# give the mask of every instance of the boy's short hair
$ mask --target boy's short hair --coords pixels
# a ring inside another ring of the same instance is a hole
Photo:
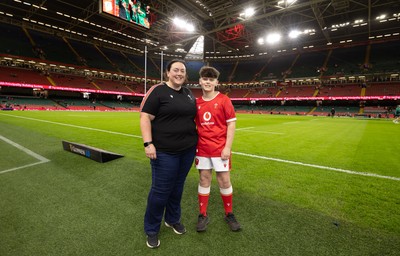
[[[216,69],[213,67],[208,66],[204,66],[200,69],[199,73],[200,77],[214,78],[218,79],[219,78],[220,72]]]

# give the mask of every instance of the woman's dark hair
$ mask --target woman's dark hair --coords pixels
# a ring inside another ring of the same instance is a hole
[[[185,68],[187,68],[186,63],[183,59],[174,59],[172,60],[168,63],[166,67],[166,71],[170,71],[172,64],[177,63],[175,62],[179,62],[183,64],[184,64]]]

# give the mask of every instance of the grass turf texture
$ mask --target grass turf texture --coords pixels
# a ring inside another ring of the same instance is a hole
[[[179,236],[163,225],[159,237],[162,245],[154,251],[146,247],[143,229],[143,216],[151,180],[150,165],[145,157],[140,133],[138,113],[92,112],[0,112],[0,135],[50,160],[49,162],[0,174],[0,255],[171,255],[180,252],[184,255],[400,255],[400,181],[345,173],[302,165],[308,164],[400,178],[400,162],[398,158],[400,139],[398,135],[400,127],[387,120],[362,120],[342,118],[256,115],[239,114],[234,144],[232,179],[234,190],[234,211],[243,228],[242,232],[232,233],[224,221],[222,204],[214,175],[209,206],[210,225],[205,233],[196,233],[195,228],[198,213],[197,200],[198,172],[193,168],[188,176],[182,203],[182,221],[188,229],[187,235]],[[63,150],[61,140],[80,143],[121,154],[125,157],[102,164]],[[39,161],[0,139],[0,172]],[[294,162],[280,162],[275,159]]]

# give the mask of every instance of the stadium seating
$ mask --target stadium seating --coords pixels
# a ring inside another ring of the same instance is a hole
[[[320,91],[319,96],[325,96],[329,97],[342,96],[361,96],[361,85],[359,84],[332,84],[330,85],[326,85],[321,87]]]
[[[38,49],[42,50],[44,55],[43,54],[44,59],[61,63],[79,65],[79,63],[75,55],[71,50],[63,39],[57,36],[51,36],[47,34],[33,30],[27,30],[33,41]]]
[[[296,61],[291,69],[291,71],[287,76],[286,78],[296,78],[311,77],[315,77],[320,75],[318,72],[319,68],[322,67],[327,55],[326,51],[323,51],[319,52],[313,52],[300,54],[299,58]]]
[[[310,85],[308,86],[287,86],[283,87],[283,90],[280,96],[283,97],[312,97],[315,91],[315,86]]]
[[[400,68],[400,55],[398,50],[399,48],[399,41],[398,40],[382,44],[375,44],[371,45],[370,66],[370,71],[374,73],[395,72],[399,72]]]
[[[247,82],[253,79],[256,75],[262,68],[264,64],[265,63],[258,61],[256,62],[252,61],[240,61],[237,66],[233,78],[232,76],[232,81],[237,82]]]
[[[283,54],[278,57],[277,55],[272,57],[268,64],[263,70],[260,75],[260,80],[282,79],[286,73],[290,70],[292,64],[296,57],[295,55],[289,54],[285,55]]]
[[[1,51],[0,53],[14,55],[16,56],[37,57],[34,53],[33,48],[22,28],[17,26],[0,23],[0,28],[3,35],[0,41],[0,46]]]
[[[107,70],[113,72],[118,72],[117,68],[112,66],[112,64],[108,62],[108,61],[100,52],[96,47],[95,45],[91,45],[87,43],[80,42],[75,40],[69,40],[69,41],[71,45],[75,50],[78,54],[80,56],[84,59],[87,64],[87,66],[98,69],[103,70]]]
[[[51,85],[49,81],[46,76],[41,71],[37,70],[27,69],[23,68],[7,67],[2,66],[1,69],[0,75],[0,79],[1,81],[17,83],[35,84],[44,85]]]
[[[55,83],[55,86],[67,87],[80,88],[97,90],[98,88],[95,87],[92,83],[90,79],[81,76],[77,76],[66,74],[58,74],[55,73],[51,74],[52,79]]]
[[[366,46],[357,46],[349,48],[339,48],[333,49],[332,53],[328,61],[327,70],[324,74],[324,76],[345,75],[353,75],[357,74],[364,73],[361,67],[365,61],[366,50]]]
[[[400,84],[396,82],[372,82],[374,83],[369,83],[366,90],[366,96],[380,96],[384,95],[389,96],[393,96],[400,95]]]
[[[276,53],[270,52],[262,58],[211,61],[207,63],[200,61],[187,61],[187,70],[194,95],[200,98],[202,90],[197,86],[199,69],[206,64],[216,67],[221,73],[219,90],[232,98],[312,97],[317,96],[335,97],[358,96],[400,96],[400,82],[398,78],[400,67],[398,48],[398,41],[337,48],[329,50]],[[82,72],[61,72],[48,67],[42,69],[31,65],[19,65],[9,64],[1,66],[0,81],[4,82],[32,84],[118,92],[125,93],[143,93],[159,81],[162,72],[158,56],[148,56],[146,68],[143,55],[109,48],[70,39],[62,38],[58,35],[41,32],[12,25],[0,24],[1,28],[8,34],[0,43],[2,56],[6,56],[39,62],[55,65],[65,65]],[[290,106],[277,106],[269,108],[254,105],[244,106],[245,110],[275,111],[281,113],[302,113],[310,112],[327,114],[327,108],[318,108],[313,111],[308,107]],[[116,109],[122,105],[123,109],[129,109],[130,105],[123,105],[126,101],[133,100],[137,103],[141,98],[129,98],[121,102],[115,101],[116,105],[88,104],[80,99],[72,104],[68,104],[70,108],[85,109]],[[337,113],[355,113],[362,112],[362,107],[343,109],[338,106]],[[106,77],[88,74],[82,71],[87,69],[111,75]],[[147,87],[145,91],[143,82],[145,67],[147,71]],[[350,80],[342,77],[364,75],[366,79],[354,78]],[[126,75],[136,77],[132,79],[120,79]],[[318,72],[326,61],[326,70]],[[169,60],[164,60],[163,68],[164,70]],[[319,78],[319,80],[309,80],[300,78]],[[82,93],[76,93],[74,97],[82,97]],[[366,108],[363,112],[368,113],[371,109]],[[53,106],[44,103],[38,105]],[[110,100],[111,96],[103,99]],[[303,80],[312,82],[298,82]],[[274,104],[281,104],[276,102],[270,102]]]

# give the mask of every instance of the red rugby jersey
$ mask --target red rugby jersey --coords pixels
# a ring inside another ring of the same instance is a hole
[[[236,117],[233,105],[229,97],[219,92],[212,100],[205,100],[201,97],[196,99],[197,113],[195,120],[196,122],[199,138],[198,137],[197,151],[196,156],[212,157],[220,157],[226,142],[227,132],[227,123],[229,122],[236,121]]]

